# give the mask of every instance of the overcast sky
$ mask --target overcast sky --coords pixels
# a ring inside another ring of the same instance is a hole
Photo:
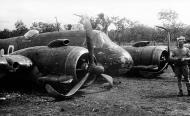
[[[109,16],[116,16],[125,17],[129,19],[134,20],[146,25],[151,26],[157,25],[161,23],[158,19],[158,12],[164,9],[168,9],[175,10],[179,15],[179,21],[190,25],[190,0],[0,0],[0,29],[8,28],[9,29],[14,29],[14,23],[18,20],[22,20],[29,28],[33,22],[38,22],[40,21],[50,23],[55,23],[55,17],[57,17],[59,22],[63,25],[68,23],[75,24],[78,22],[79,18],[73,15],[74,13],[83,14],[87,14],[91,16],[96,16],[97,14],[102,12]]]

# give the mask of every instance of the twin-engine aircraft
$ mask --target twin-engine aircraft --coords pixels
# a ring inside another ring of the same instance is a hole
[[[0,78],[4,78],[3,73],[4,75],[12,73],[14,74],[14,78],[20,78],[15,74],[21,74],[26,80],[30,80],[34,81],[44,87],[49,94],[54,97],[70,97],[81,88],[87,87],[94,81],[96,77],[102,77],[109,82],[107,85],[110,87],[113,85],[113,80],[111,76],[104,74],[104,67],[100,65],[97,65],[97,60],[94,56],[94,49],[93,40],[94,38],[92,28],[89,21],[87,17],[83,17],[83,22],[86,27],[86,31],[84,31],[86,40],[87,48],[76,46],[68,46],[70,40],[66,39],[52,39],[53,41],[43,38],[41,38],[37,41],[33,41],[34,39],[26,39],[22,37],[14,38],[15,39],[2,40],[1,44],[6,46],[1,47],[0,66],[2,76]],[[4,54],[3,49],[8,50],[8,54]],[[37,45],[43,45],[47,45],[48,46],[35,46]],[[24,43],[30,41],[28,44]],[[14,48],[16,51],[12,52]],[[30,47],[34,46],[36,47]]]
[[[93,41],[94,47],[94,54],[97,60],[97,62],[101,64],[105,69],[105,73],[108,74],[116,75],[120,74],[124,74],[128,72],[144,72],[143,75],[146,74],[160,74],[168,65],[169,52],[168,51],[167,46],[148,46],[149,42],[145,41],[135,43],[133,46],[122,46],[122,47],[118,45],[112,41],[110,39],[106,34],[98,30],[92,30]],[[0,49],[6,53],[4,54],[8,54],[18,50],[23,49],[29,47],[45,45],[48,45],[48,43],[54,40],[61,39],[67,39],[71,42],[68,44],[75,46],[79,46],[86,47],[86,31],[80,31],[69,31],[55,32],[51,32],[39,34],[34,34],[34,36],[23,36],[5,39],[0,40]]]
[[[168,53],[167,46],[148,46],[149,42],[146,41],[138,42],[131,46],[119,46],[115,43],[111,41],[109,37],[104,33],[100,31],[96,30],[92,31],[94,37],[93,39],[94,47],[94,51],[97,61],[105,67],[105,72],[109,74],[124,74],[127,72],[146,72],[145,74],[149,73],[153,74],[157,74],[161,72],[167,67],[168,63]],[[39,34],[29,38],[22,36],[0,40],[0,49],[6,53],[4,54],[8,54],[13,52],[24,48],[37,46],[46,45],[50,42],[57,39],[67,39],[70,41],[69,45],[77,46],[86,47],[86,32],[84,31],[63,31],[61,32],[51,32]]]

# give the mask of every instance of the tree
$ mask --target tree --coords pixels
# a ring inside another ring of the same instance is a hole
[[[97,21],[96,19],[97,24],[101,24],[103,28],[102,31],[108,35],[108,27],[111,23],[111,21],[108,16],[107,16],[103,13],[99,13],[98,16]]]
[[[108,35],[113,35],[109,37],[113,39],[111,40],[114,40],[118,42],[119,45],[122,42],[127,42],[132,40],[136,40],[135,36],[136,37],[138,36],[134,35],[136,31],[134,27],[139,24],[138,23],[137,21],[132,21],[128,19],[125,17],[122,18],[118,17],[111,17],[110,19],[112,23],[116,26],[116,30],[111,32],[113,33]]]
[[[60,23],[54,24],[56,23],[51,23],[37,22],[33,22],[31,27],[29,28],[34,29],[36,29],[40,31],[42,33],[49,32],[58,31],[58,27],[60,31],[60,28],[61,30]]]
[[[163,10],[159,12],[158,11],[159,20],[161,20],[165,26],[169,25],[167,26],[174,25],[175,24],[177,19],[178,19],[178,13],[176,11],[172,10]]]
[[[184,34],[183,31],[184,33],[183,27],[184,29],[184,24],[180,22],[176,22],[178,21],[178,16],[179,16],[177,12],[173,10],[163,10],[159,12],[158,13],[158,18],[161,22],[162,21],[163,26],[166,28],[170,29],[171,34],[171,38],[174,39],[178,37],[179,37],[179,36]]]
[[[65,24],[64,26],[65,30],[71,30],[72,26],[71,24]]]
[[[18,20],[15,24],[15,25],[17,36],[24,35],[28,30],[28,29],[24,23],[23,24],[22,20]]]
[[[0,39],[3,39],[11,37],[11,33],[10,30],[6,29],[2,30],[4,31],[0,31]]]
[[[92,17],[90,17],[90,21],[93,29],[96,29],[97,25],[96,18]]]
[[[117,17],[112,17],[112,19],[117,28],[117,30],[124,30],[128,28],[132,28],[136,25],[139,23],[136,21],[132,21],[128,19],[125,17],[121,18]]]
[[[96,16],[98,17],[90,17],[90,21],[93,29],[98,29],[98,26],[102,25],[100,26],[102,26],[101,31],[102,31],[107,34],[108,34],[108,27],[111,23],[111,20],[109,19],[110,18],[105,15],[103,14],[105,13],[100,13]]]
[[[186,39],[189,40],[190,40],[190,25],[184,27],[184,32],[186,36]]]

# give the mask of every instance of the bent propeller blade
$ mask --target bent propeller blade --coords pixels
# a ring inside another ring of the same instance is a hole
[[[60,93],[53,88],[50,84],[46,84],[45,87],[46,91],[48,92],[50,96],[57,97],[69,97],[76,93],[82,86],[88,78],[88,77],[90,74],[91,73],[87,73],[85,76],[85,77],[82,78],[80,82],[79,82],[66,94],[65,95]]]
[[[70,96],[77,92],[82,86],[88,78],[90,74],[91,73],[87,73],[81,80],[81,81],[74,86],[65,96]]]
[[[113,86],[113,78],[110,76],[105,74],[101,74],[101,76],[107,80],[111,87]]]

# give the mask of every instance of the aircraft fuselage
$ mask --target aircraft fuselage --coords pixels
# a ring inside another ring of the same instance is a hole
[[[95,30],[94,29],[93,34],[94,38],[97,38],[93,40],[94,46],[95,55],[97,59],[98,63],[102,64],[105,68],[105,72],[109,73],[110,74],[123,74],[127,72],[131,69],[133,65],[133,61],[131,56],[128,52],[118,45],[111,41],[107,35],[102,32]],[[58,39],[69,39],[69,45],[74,46],[79,46],[86,47],[86,31],[64,31],[62,32],[53,32],[43,33],[36,36],[35,37],[27,38],[25,36],[21,36],[12,38],[4,39],[0,40],[0,49],[5,51],[5,54],[22,49],[30,47],[47,45],[52,41]]]

